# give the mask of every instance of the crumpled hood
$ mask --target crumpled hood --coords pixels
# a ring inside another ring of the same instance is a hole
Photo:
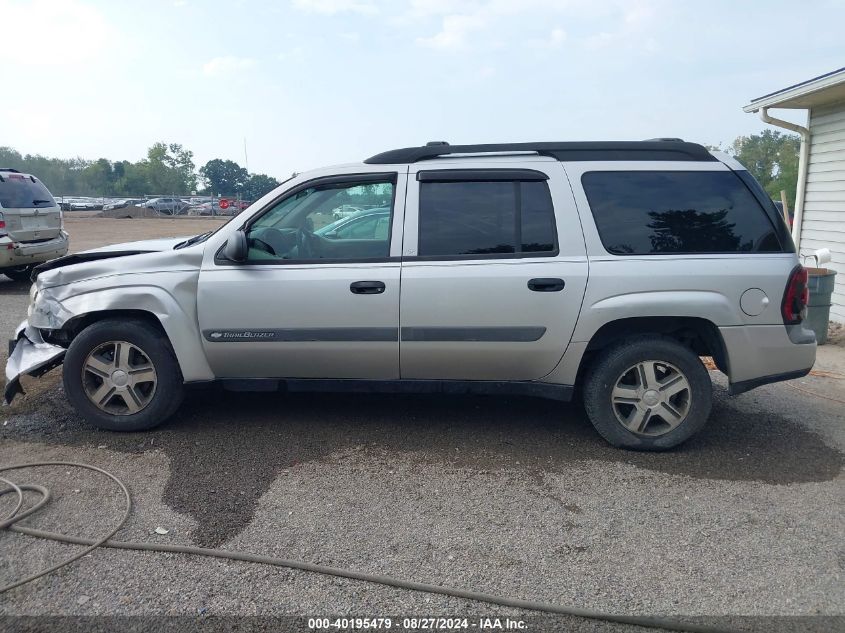
[[[147,252],[172,250],[175,245],[190,238],[191,236],[174,238],[162,238],[115,244],[89,250],[83,251],[77,254],[84,255],[98,253],[106,253],[118,251],[128,251]]]
[[[33,278],[41,289],[109,275],[153,272],[198,267],[201,259],[202,248],[172,249],[177,244],[184,241],[189,237],[178,237],[147,240],[111,245],[61,257],[34,267]]]

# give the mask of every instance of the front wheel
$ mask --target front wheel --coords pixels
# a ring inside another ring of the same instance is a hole
[[[99,428],[115,431],[137,431],[150,429],[162,423],[176,411],[182,399],[183,383],[181,372],[169,342],[164,334],[147,322],[135,320],[105,320],[93,324],[86,328],[71,342],[64,361],[63,382],[68,400],[85,419]]]
[[[20,267],[5,269],[2,272],[9,278],[14,281],[29,281],[32,272],[33,266],[30,265],[20,266]]]
[[[693,351],[674,340],[655,336],[643,336],[621,342],[602,351],[592,364],[586,375],[583,391],[584,405],[591,422],[599,433],[614,446],[638,450],[666,450],[683,442],[700,430],[706,422],[712,406],[712,384],[707,370]]]

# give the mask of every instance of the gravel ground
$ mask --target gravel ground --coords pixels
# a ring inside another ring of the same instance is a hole
[[[817,375],[729,398],[722,376],[713,372],[716,398],[710,423],[700,435],[672,453],[644,454],[610,449],[593,431],[579,406],[525,398],[487,397],[236,394],[210,388],[192,393],[171,422],[147,434],[115,434],[92,430],[66,405],[57,376],[24,381],[29,395],[0,412],[0,464],[42,460],[79,460],[111,470],[127,483],[134,497],[133,513],[119,539],[198,545],[263,553],[421,581],[626,614],[663,614],[753,631],[845,630],[845,489],[842,476],[845,423],[845,347],[820,347]],[[0,596],[0,615],[101,616],[184,616],[170,620],[130,619],[141,630],[235,625],[224,616],[253,616],[237,623],[241,630],[305,630],[305,622],[276,619],[292,615],[525,617],[531,631],[640,631],[644,629],[564,618],[545,619],[511,609],[296,571],[179,555],[100,550],[51,576]],[[63,468],[14,473],[15,480],[48,484],[56,497],[49,509],[25,523],[72,534],[99,535],[121,515],[119,491],[94,474]],[[78,548],[0,532],[0,585],[69,555]],[[0,281],[0,336],[6,339],[25,312],[27,287]],[[28,620],[6,617],[0,627],[25,629],[113,627],[119,621],[99,619]],[[12,506],[10,497],[0,498],[0,516]],[[133,225],[160,220],[113,220]]]

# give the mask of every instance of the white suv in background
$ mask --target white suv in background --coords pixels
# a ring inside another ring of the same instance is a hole
[[[62,213],[46,186],[34,176],[8,168],[0,168],[0,273],[16,281],[27,280],[34,265],[65,255],[68,250],[68,235],[64,232]]]

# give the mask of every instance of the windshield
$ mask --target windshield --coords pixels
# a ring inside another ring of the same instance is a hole
[[[235,219],[239,217],[238,215],[234,215],[225,222],[215,229],[211,231],[197,235],[183,242],[178,243],[174,246],[174,250],[183,248],[204,242],[222,229]],[[279,186],[283,185],[293,179],[296,176],[292,176],[279,184]]]
[[[19,174],[8,174],[3,172],[0,176],[0,207],[9,209],[16,208],[51,207],[56,205],[52,196],[46,187],[39,181],[33,178]]]

